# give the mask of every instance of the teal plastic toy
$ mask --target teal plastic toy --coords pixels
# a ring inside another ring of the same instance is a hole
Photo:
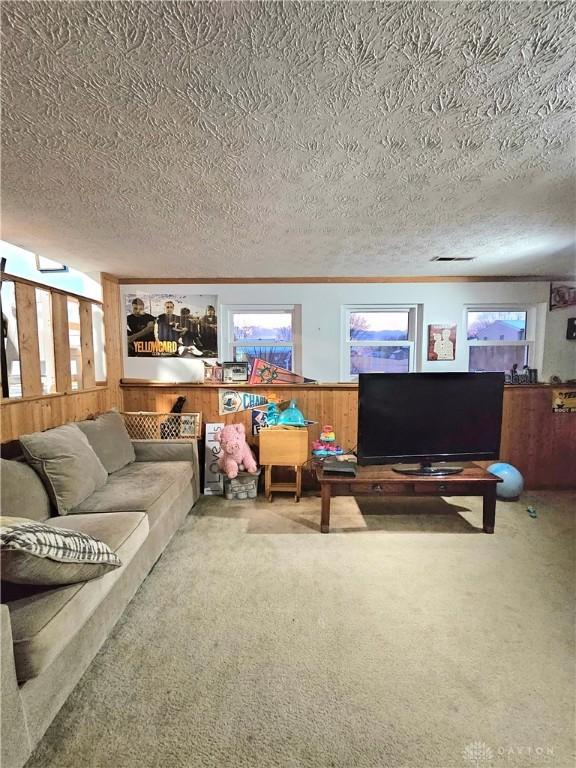
[[[305,426],[305,420],[303,414],[296,406],[296,401],[291,399],[289,407],[282,412],[278,418],[278,424],[282,424],[288,426]]]
[[[279,414],[279,410],[278,405],[274,402],[269,402],[267,409],[267,426],[274,426],[278,424]]]

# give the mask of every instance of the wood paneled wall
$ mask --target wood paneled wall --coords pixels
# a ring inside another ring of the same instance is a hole
[[[111,396],[112,388],[105,386],[73,393],[49,395],[36,398],[21,398],[9,403],[4,401],[2,407],[2,444],[17,439],[19,435],[34,432],[41,431],[73,421],[85,419],[120,405]]]
[[[67,319],[66,295],[53,293],[53,320],[59,319],[60,332],[55,334],[55,359],[57,375],[57,388],[64,390],[57,394],[47,395],[28,390],[29,395],[22,398],[2,400],[1,417],[1,443],[7,443],[17,439],[19,435],[43,430],[73,421],[81,420],[113,408],[122,409],[122,394],[119,387],[122,363],[120,354],[120,300],[118,283],[108,277],[102,276],[107,374],[106,386],[94,386],[93,350],[90,302],[81,302],[81,326],[83,357],[83,390],[71,392],[69,344],[67,334],[62,331],[62,321]],[[18,317],[19,337],[22,346],[22,333],[28,334],[24,340],[28,347],[35,341],[37,346],[36,330],[30,331],[36,311],[34,288],[23,283],[22,289],[28,289],[28,294],[23,297],[24,304],[19,304]],[[32,362],[34,357],[28,348],[26,359]],[[40,381],[39,374],[32,377],[34,381]],[[20,309],[28,302],[27,310]],[[29,340],[30,332],[34,338]]]
[[[547,489],[576,488],[576,413],[556,413],[552,411],[553,389],[545,386],[505,387],[501,450],[501,458],[517,467],[524,475],[527,489]]]
[[[576,488],[576,414],[556,414],[552,412],[552,389],[545,386],[505,387],[502,434],[501,459],[514,465],[522,472],[528,489]],[[237,387],[259,394],[273,392],[284,400],[295,398],[306,418],[318,422],[309,428],[310,443],[318,438],[322,425],[333,424],[338,442],[346,449],[355,448],[357,439],[357,386],[351,385],[301,385],[290,387]],[[176,385],[132,384],[127,382],[122,385],[124,392],[124,409],[128,411],[148,411],[169,412],[177,397],[182,396],[187,398],[184,411],[202,413],[203,422],[243,422],[249,435],[251,430],[251,417],[249,412],[222,417],[218,413],[218,387],[213,385]]]

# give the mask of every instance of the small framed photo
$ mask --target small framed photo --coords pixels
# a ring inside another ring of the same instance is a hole
[[[550,287],[550,302],[549,304],[550,310],[558,309],[576,305],[576,282],[572,281],[564,281],[560,282],[551,282]]]
[[[204,379],[205,383],[222,383],[223,377],[223,369],[221,365],[210,365],[205,363],[205,372]]]
[[[222,367],[223,373],[223,377],[222,379],[223,383],[240,383],[247,382],[249,378],[250,366],[248,362],[224,362]]]

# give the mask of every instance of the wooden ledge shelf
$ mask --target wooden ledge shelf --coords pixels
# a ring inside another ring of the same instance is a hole
[[[241,389],[253,388],[276,389],[298,389],[307,390],[330,389],[357,390],[359,385],[355,382],[326,382],[295,384],[291,383],[267,384],[253,384],[242,382],[212,383],[168,382],[138,379],[121,379],[120,384],[121,388],[149,388],[182,389],[186,388],[195,389],[218,389],[222,388]],[[531,390],[541,388],[558,388],[575,386],[570,384],[559,384],[539,383],[537,384],[505,384],[505,389]]]
[[[298,384],[287,383],[269,384],[252,384],[244,382],[211,383],[161,382],[157,381],[130,379],[122,379],[120,385],[123,388],[142,388],[185,389],[183,388],[198,389],[219,389],[223,388],[236,389],[256,389],[261,388],[269,390],[279,390],[288,388],[293,389],[311,390],[326,389],[341,389],[356,390],[358,387],[357,383],[318,383],[314,384],[310,383]]]

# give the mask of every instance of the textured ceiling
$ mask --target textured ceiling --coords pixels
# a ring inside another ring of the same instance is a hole
[[[9,2],[3,1],[3,239],[88,271],[102,270],[122,275],[171,277],[474,274],[570,274],[575,264],[574,45],[576,7],[573,3],[349,2]],[[475,261],[453,264],[429,263],[435,257],[474,257]]]

